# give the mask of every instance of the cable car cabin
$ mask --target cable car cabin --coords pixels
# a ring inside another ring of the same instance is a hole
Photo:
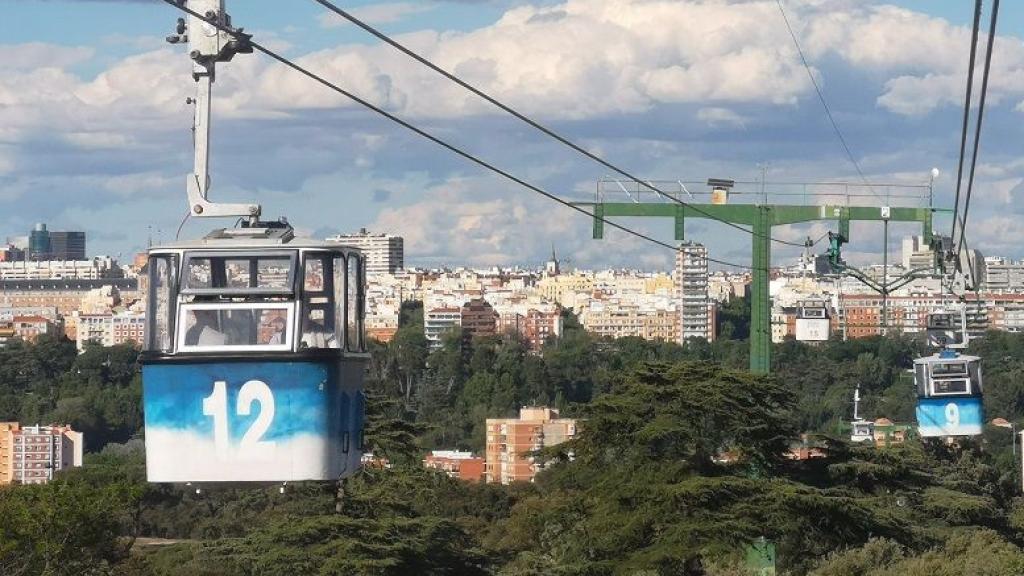
[[[816,300],[811,300],[798,303],[795,324],[795,335],[797,340],[803,342],[819,342],[828,341],[831,333],[831,321],[827,302]]]
[[[948,350],[935,355],[915,360],[915,380],[918,395],[917,416],[919,431],[922,437],[970,436],[981,434],[983,418],[982,407],[982,391],[983,383],[979,357],[962,355]]]
[[[930,347],[942,349],[951,347],[955,348],[966,347],[965,327],[963,326],[965,319],[959,314],[947,312],[936,312],[928,315],[926,328],[927,342]]]
[[[276,482],[308,480],[334,480],[354,473],[360,466],[364,404],[363,377],[367,357],[363,334],[364,262],[358,249],[293,237],[288,227],[227,229],[214,232],[204,239],[149,250],[147,335],[143,361],[143,374],[147,470],[149,482]]]

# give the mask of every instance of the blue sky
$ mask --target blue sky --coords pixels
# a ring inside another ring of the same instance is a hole
[[[545,0],[540,2],[411,0],[340,3],[472,81],[631,171],[656,179],[757,178],[766,163],[769,181],[858,180],[827,122],[772,1]],[[90,252],[127,255],[145,247],[147,238],[170,240],[184,215],[184,176],[191,164],[188,60],[182,51],[162,43],[178,15],[159,0],[117,1],[0,0],[5,12],[0,34],[0,237],[25,232],[35,220],[90,233]],[[358,109],[255,54],[222,66],[216,90],[212,196],[222,200],[258,200],[267,216],[285,215],[306,233],[321,235],[365,227],[407,236],[408,261],[414,264],[537,264],[555,244],[567,259],[581,266],[669,267],[670,253],[613,232],[603,243],[589,240],[589,222]],[[933,166],[942,172],[935,184],[937,204],[951,204],[972,3],[910,0],[888,4],[835,0],[786,1],[785,5],[854,154],[872,182],[925,183]],[[237,0],[227,3],[235,21],[263,41],[389,109],[558,194],[589,200],[603,169],[478,102],[352,27],[334,24],[313,1]],[[1024,178],[1020,128],[1024,105],[1024,5],[1004,2],[975,198],[970,241],[986,253],[1024,257],[1024,228],[1018,224]],[[749,259],[749,237],[716,223],[695,222],[687,226],[693,239],[708,242],[714,256],[743,263]],[[883,246],[876,228],[856,227],[849,251],[854,258],[876,259]],[[628,220],[623,223],[670,241],[670,223]],[[796,240],[826,231],[826,225],[776,230],[776,236]],[[221,222],[191,220],[181,236],[196,236]],[[796,252],[777,245],[775,263],[786,263]],[[912,229],[896,227],[892,246]]]

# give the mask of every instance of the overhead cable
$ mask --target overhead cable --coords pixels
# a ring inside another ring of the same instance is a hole
[[[242,33],[219,22],[205,17],[174,0],[162,0],[166,3],[248,44],[261,53],[355,102],[430,141],[480,166],[538,194],[618,230],[668,249],[678,253],[678,247],[591,213],[576,205],[523,180],[516,176],[483,160],[472,154],[392,114],[283,56],[251,39],[250,35]],[[753,267],[707,257],[708,261],[727,266],[751,270]]]
[[[862,180],[876,197],[881,198],[870,185],[865,175],[847,143],[833,115],[831,110],[807,60],[782,4],[781,0],[775,0],[805,70],[817,94],[818,98],[837,137],[849,160]]]
[[[964,202],[964,208],[957,255],[961,254],[964,249],[966,237],[966,229],[974,182],[975,172],[980,145],[981,133],[983,122],[992,55],[994,50],[994,43],[996,32],[1000,0],[994,0],[993,4],[982,79],[982,83],[974,137],[971,165],[967,183],[967,189]],[[957,258],[956,262],[959,270],[961,260]]]
[[[959,216],[964,163],[966,156],[966,146],[969,129],[969,124],[971,105],[973,98],[973,85],[976,56],[983,0],[976,0],[972,32],[964,107],[955,194],[954,215],[950,237],[951,241],[956,238],[956,233]]]
[[[765,238],[780,244],[803,248],[802,244],[764,235],[713,215],[706,211],[669,194],[650,183],[615,165],[594,153],[589,151],[556,132],[442,68],[423,56],[417,53],[381,31],[327,0],[313,0],[328,10],[345,19],[444,77],[562,144],[630,180],[709,219],[722,223],[745,233]]]

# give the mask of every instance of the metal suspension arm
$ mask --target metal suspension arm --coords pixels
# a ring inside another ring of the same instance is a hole
[[[181,19],[178,24],[178,35],[168,37],[168,41],[174,44],[187,40],[190,57],[193,61],[193,77],[196,82],[194,133],[195,159],[193,173],[187,176],[187,191],[190,213],[197,217],[243,217],[257,220],[262,208],[256,204],[240,204],[214,203],[209,200],[210,177],[209,172],[209,153],[212,115],[211,107],[212,95],[212,86],[216,78],[216,63],[230,61],[237,53],[252,53],[252,47],[245,41],[246,35],[236,37],[221,30],[200,18],[189,14],[187,28]],[[224,0],[188,0],[188,8],[195,13],[229,27],[230,19],[224,9]],[[187,29],[187,37],[182,33]]]
[[[885,288],[890,292],[901,288],[916,279],[921,278],[923,273],[931,274],[934,273],[934,269],[929,267],[922,267],[920,268],[914,269],[902,275],[891,283],[885,285]]]

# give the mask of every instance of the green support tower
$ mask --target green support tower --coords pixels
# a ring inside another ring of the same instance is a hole
[[[757,373],[769,373],[771,368],[771,305],[769,293],[771,258],[771,234],[774,226],[821,221],[839,221],[839,233],[845,243],[850,237],[850,221],[920,222],[926,242],[931,243],[933,214],[942,210],[931,208],[823,205],[725,204],[610,202],[577,203],[582,206],[591,206],[593,211],[593,238],[603,239],[604,229],[603,218],[636,217],[673,218],[675,223],[675,240],[684,241],[686,218],[710,219],[750,227],[752,242],[752,263],[750,353],[750,371]]]

